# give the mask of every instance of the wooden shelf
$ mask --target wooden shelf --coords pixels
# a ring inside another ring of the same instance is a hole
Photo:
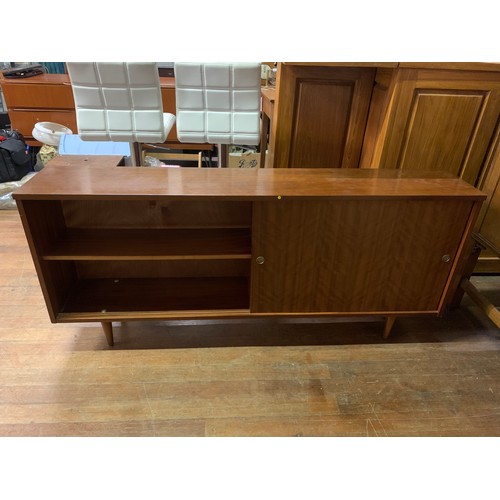
[[[126,279],[98,279],[80,280],[75,283],[61,312],[67,318],[70,313],[90,313],[101,314],[119,312],[137,312],[140,317],[140,312],[153,311],[189,311],[249,309],[249,287],[248,278],[218,278],[170,278]]]
[[[65,233],[44,256],[44,260],[151,260],[214,259],[251,259],[251,240],[250,229],[219,228],[218,229],[107,229],[68,228]]]

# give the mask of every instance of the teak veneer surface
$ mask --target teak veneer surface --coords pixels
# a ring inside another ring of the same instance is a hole
[[[464,244],[486,195],[450,174],[387,170],[294,169],[188,169],[93,167],[72,168],[49,166],[14,194],[28,239],[52,321],[116,321],[175,318],[326,315],[376,315],[440,314],[455,286]],[[151,262],[161,263],[158,274],[151,273]],[[110,325],[103,326],[111,346]]]
[[[123,168],[98,167],[74,169],[52,166],[45,169],[14,193],[14,199],[70,199],[91,197],[95,198],[112,196],[117,198],[156,197],[160,196],[180,197],[257,199],[283,197],[379,197],[386,198],[409,197],[465,197],[478,200],[486,198],[481,192],[463,181],[445,173],[436,172],[408,171],[377,169],[356,170],[326,169],[239,169],[180,169],[131,167]]]
[[[255,254],[265,256],[265,265],[252,267],[252,311],[261,312],[340,311],[344,313],[394,311],[439,311],[442,294],[451,271],[450,263],[455,260],[471,208],[471,201],[427,200],[363,200],[336,201],[284,200],[280,203],[262,203],[255,207],[255,227],[252,241]],[[449,262],[442,261],[442,255],[448,255]]]

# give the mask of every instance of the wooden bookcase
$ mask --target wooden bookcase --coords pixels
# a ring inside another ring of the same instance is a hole
[[[445,173],[380,170],[300,169],[225,169],[90,167],[77,168],[49,166],[14,193],[52,322],[101,321],[110,346],[113,342],[112,321],[179,318],[215,318],[281,316],[383,316],[388,318],[384,335],[388,335],[396,315],[441,314],[458,284],[463,251],[485,195],[468,184]]]

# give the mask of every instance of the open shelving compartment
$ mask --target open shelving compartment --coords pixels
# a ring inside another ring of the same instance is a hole
[[[24,200],[22,206],[29,222],[35,254],[39,256],[38,265],[51,319],[58,322],[95,320],[105,322],[120,318],[135,319],[188,317],[201,314],[227,316],[236,313],[249,312],[249,282],[251,259],[251,202],[218,200],[174,200],[158,199],[100,200]]]

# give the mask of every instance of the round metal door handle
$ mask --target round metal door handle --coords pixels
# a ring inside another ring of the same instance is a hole
[[[257,264],[261,265],[264,264],[265,260],[263,256],[258,256],[256,259]]]
[[[444,256],[443,254],[442,261],[446,263],[450,262],[451,258],[450,255],[446,254]]]

